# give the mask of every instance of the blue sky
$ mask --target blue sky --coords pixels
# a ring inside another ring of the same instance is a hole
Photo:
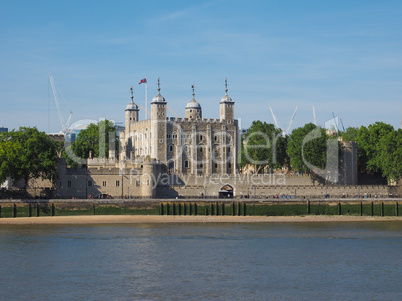
[[[280,124],[286,128],[296,106],[300,106],[293,124],[293,128],[313,121],[312,105],[316,110],[317,122],[322,125],[335,114],[341,118],[345,127],[367,125],[380,120],[399,128],[402,114],[402,2],[361,0],[335,1],[232,1],[55,1],[1,1],[0,19],[0,125],[12,129],[21,126],[35,126],[44,131],[57,132],[61,129],[53,97],[49,90],[48,73],[52,73],[57,87],[63,94],[62,111],[64,119],[68,118],[69,106],[73,112],[73,120],[106,118],[120,122],[124,121],[124,108],[130,100],[129,88],[134,85],[136,102],[145,106],[145,88],[137,82],[146,75],[148,79],[148,102],[156,93],[156,81],[160,76],[162,93],[171,108],[180,116],[184,116],[184,107],[191,98],[191,84],[196,85],[196,98],[203,107],[203,117],[219,119],[219,102],[224,93],[224,79],[228,78],[229,94],[236,103],[235,114],[245,128],[256,119],[274,123],[268,107],[272,107]]]

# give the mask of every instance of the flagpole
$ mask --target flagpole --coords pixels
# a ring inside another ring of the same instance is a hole
[[[148,115],[147,111],[148,113],[147,104],[147,79],[145,76],[146,81],[145,82],[145,89],[146,87],[145,92],[145,104],[146,110],[145,114],[146,118],[145,117],[146,121],[148,119]]]

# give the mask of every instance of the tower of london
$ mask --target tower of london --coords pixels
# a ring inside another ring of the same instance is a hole
[[[119,156],[120,160],[134,162],[147,157],[161,164],[163,170],[170,174],[185,174],[198,175],[225,174],[232,175],[236,174],[238,133],[238,122],[234,118],[234,102],[229,96],[226,82],[225,94],[219,102],[220,112],[220,119],[203,118],[201,105],[195,98],[194,84],[192,98],[185,107],[184,118],[167,117],[167,101],[161,94],[160,83],[158,78],[158,93],[151,101],[151,119],[139,120],[139,107],[134,102],[132,93],[131,101],[125,108],[125,131],[120,133],[120,139],[122,147]]]

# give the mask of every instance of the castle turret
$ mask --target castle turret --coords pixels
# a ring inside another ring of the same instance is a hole
[[[225,79],[225,94],[222,98],[220,102],[220,118],[221,120],[225,120],[233,122],[234,120],[234,101],[228,96],[227,91],[228,93],[227,84],[227,79]]]
[[[166,143],[167,134],[166,117],[167,117],[166,110],[167,103],[164,98],[160,93],[160,80],[158,77],[158,93],[153,99],[151,103],[151,124],[152,148],[151,157],[166,163],[167,158]]]
[[[153,160],[148,156],[146,156],[144,161],[142,164],[142,171],[141,182],[142,190],[141,188],[142,193],[142,197],[147,198],[153,198],[155,195],[156,187],[154,170],[155,164],[155,160]]]
[[[202,110],[201,105],[195,100],[194,83],[192,86],[193,93],[193,97],[190,101],[186,106],[185,111],[185,118],[192,119],[201,119],[202,117]]]
[[[133,87],[131,87],[131,102],[126,106],[125,113],[125,123],[126,127],[125,128],[126,136],[129,136],[129,134],[132,130],[133,126],[132,128],[133,123],[139,121],[139,110],[138,106],[134,103],[133,98],[134,100],[133,91]]]
[[[133,87],[131,87],[131,102],[126,106],[125,113],[125,129],[124,133],[121,137],[121,139],[122,143],[124,140],[122,152],[123,158],[129,159],[131,157],[131,153],[134,147],[133,142],[133,135],[134,123],[138,121],[139,121],[139,110],[138,106],[134,103],[133,98],[134,100],[133,91]]]

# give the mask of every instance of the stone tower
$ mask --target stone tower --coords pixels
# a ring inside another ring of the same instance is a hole
[[[141,187],[142,197],[147,198],[153,198],[155,195],[155,190],[156,188],[154,166],[155,168],[155,161],[148,156],[146,156],[144,161],[142,164],[142,170],[141,183],[142,189]]]
[[[220,102],[220,119],[229,121],[233,123],[234,119],[234,101],[228,96],[227,91],[228,93],[227,84],[227,79],[225,79],[225,94],[222,98]]]
[[[192,86],[193,93],[193,97],[190,102],[186,105],[185,112],[185,118],[192,119],[201,119],[202,117],[202,109],[200,105],[195,99],[194,84]]]
[[[138,121],[139,121],[139,110],[138,106],[134,103],[133,98],[134,100],[133,91],[133,87],[131,87],[131,102],[126,106],[125,113],[125,125],[126,135],[131,133],[133,129],[133,124]]]
[[[138,106],[134,103],[133,98],[134,100],[133,91],[133,87],[131,87],[131,102],[126,106],[125,113],[125,129],[124,134],[120,136],[121,141],[125,141],[122,151],[123,158],[129,159],[131,157],[131,153],[133,149],[133,131],[135,122],[139,121],[139,110]]]
[[[153,99],[151,103],[151,138],[152,144],[151,157],[166,163],[167,157],[166,145],[167,131],[167,127],[166,123],[167,119],[166,108],[167,103],[164,98],[160,93],[160,80],[158,77],[158,93]]]

